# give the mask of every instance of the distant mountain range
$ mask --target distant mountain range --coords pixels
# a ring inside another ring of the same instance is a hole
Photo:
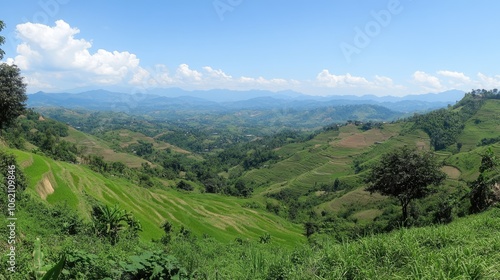
[[[292,91],[285,91],[275,92],[260,90],[239,91],[227,90],[188,91],[176,88],[150,90],[146,93],[129,94],[121,92],[115,92],[104,90],[93,90],[76,93],[65,92],[61,93],[51,93],[39,92],[28,95],[28,107],[53,107],[78,108],[94,110],[108,110],[130,112],[143,112],[165,110],[180,110],[206,112],[219,112],[250,109],[312,109],[336,106],[369,104],[382,106],[394,111],[405,113],[420,112],[445,107],[449,104],[453,104],[464,96],[464,91],[455,90],[418,95],[410,95],[402,97],[396,97],[390,96],[380,97],[372,95],[358,96],[330,96],[324,97],[307,95]]]

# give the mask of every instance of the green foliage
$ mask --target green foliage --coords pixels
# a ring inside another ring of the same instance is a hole
[[[265,234],[259,237],[259,242],[265,244],[270,243],[271,241],[271,235],[269,233],[265,233]]]
[[[151,155],[153,152],[153,144],[151,143],[146,142],[142,140],[138,140],[138,142],[136,145],[135,143],[128,146],[128,148],[129,150],[137,155],[142,157],[143,156]]]
[[[320,236],[312,246],[304,245],[291,248],[270,244],[262,244],[255,242],[237,244],[221,244],[205,240],[191,241],[177,241],[169,247],[169,253],[177,257],[182,267],[192,266],[187,272],[193,271],[195,279],[408,279],[495,279],[500,277],[500,272],[497,267],[500,257],[498,253],[500,246],[496,231],[500,229],[500,224],[498,219],[499,209],[493,209],[480,215],[459,219],[447,225],[408,229],[398,229],[391,233],[364,237],[355,241],[339,241],[327,235]]]
[[[53,266],[47,266],[44,261],[45,255],[42,251],[41,246],[41,240],[37,237],[34,243],[33,258],[33,275],[35,279],[48,280],[55,280],[59,279],[59,277],[65,265],[66,258],[64,254],[61,259]]]
[[[369,185],[366,190],[372,192],[377,192],[383,195],[391,196],[398,199],[402,208],[402,221],[406,224],[408,217],[408,205],[412,200],[425,197],[432,192],[431,185],[438,185],[444,180],[446,176],[443,172],[439,170],[439,166],[436,160],[431,153],[422,153],[406,146],[383,155],[380,161],[380,164],[372,168],[372,170],[367,179]]]
[[[454,204],[452,200],[444,198],[441,198],[434,213],[433,222],[436,224],[445,224],[450,223],[453,219],[453,212]]]
[[[119,233],[127,228],[135,233],[141,230],[141,226],[139,222],[134,218],[132,214],[126,211],[121,209],[116,205],[110,207],[106,205],[105,207],[100,206],[94,207],[92,215],[94,231],[97,236],[102,236],[107,238],[113,244],[117,244],[119,237]]]
[[[235,186],[235,190],[234,195],[245,197],[250,197],[253,191],[253,188],[247,183],[242,180],[240,180],[236,182]]]
[[[490,138],[482,138],[481,140],[478,144],[478,146],[485,146],[493,144],[500,142],[500,136],[496,137]]]
[[[170,243],[173,237],[173,225],[168,221],[166,221],[162,223],[161,227],[166,235],[162,236],[161,240],[160,240],[162,244],[167,245]]]
[[[106,277],[119,274],[115,271],[109,271],[115,267],[108,265],[114,263],[114,260],[117,256],[119,250],[109,251],[103,254],[103,252],[97,252],[104,256],[101,257],[95,253],[89,253],[100,249],[101,250],[109,250],[109,249],[100,247],[96,248],[91,248],[87,246],[81,246],[86,249],[67,248],[64,256],[66,259],[64,270],[62,271],[63,279],[107,279]],[[99,242],[93,242],[95,247]]]
[[[415,125],[424,130],[431,137],[431,144],[435,150],[441,150],[452,144],[456,143],[457,138],[464,127],[465,117],[463,117],[461,111],[456,112],[445,109],[441,109],[415,118]]]
[[[180,180],[176,187],[181,190],[189,191],[193,191],[194,189],[194,187],[190,184],[183,180]]]
[[[44,264],[44,259],[43,261],[44,256],[43,252],[41,250],[41,242],[39,238],[38,237],[35,241],[35,247],[33,252],[34,266],[34,271],[35,277],[36,279],[40,279],[46,272],[43,270],[45,265]]]
[[[269,150],[258,149],[250,152],[243,162],[243,166],[245,170],[247,170],[258,167],[263,163],[266,162],[270,160],[277,159],[277,157],[274,152]]]
[[[416,115],[410,120],[415,122],[415,127],[423,129],[431,138],[431,144],[435,150],[442,150],[453,144],[457,144],[457,139],[465,127],[465,122],[475,114],[480,109],[483,104],[485,99],[495,99],[500,97],[496,91],[474,90],[471,92],[466,94],[464,98],[451,108],[438,110],[422,115]]]
[[[495,193],[492,187],[497,185],[499,180],[498,172],[497,168],[500,164],[490,147],[482,156],[481,164],[479,168],[480,173],[477,179],[470,183],[471,191],[469,195],[471,204],[470,211],[472,213],[482,212],[492,205],[500,200],[500,193]]]
[[[2,194],[5,194],[5,201],[9,200],[20,201],[23,196],[23,192],[27,187],[27,181],[23,171],[20,166],[17,162],[15,156],[1,149],[0,150],[0,183]],[[0,210],[2,213],[6,213],[7,207],[7,203],[0,203]]]
[[[43,280],[57,280],[61,274],[65,265],[66,261],[66,257],[64,254],[61,258],[61,259],[55,266],[48,270],[42,279]]]
[[[174,256],[170,255],[163,251],[153,251],[155,252],[146,251],[138,255],[134,255],[129,257],[127,262],[120,262],[120,265],[123,269],[125,279],[149,279],[154,280],[187,279],[187,271],[181,266],[179,262]]]
[[[288,268],[285,263],[275,263],[270,266],[266,278],[268,280],[284,280],[289,279],[289,275]]]
[[[366,131],[375,128],[381,128],[383,127],[383,123],[377,122],[368,121],[368,122],[363,123],[360,129],[363,131]]]
[[[26,108],[25,103],[27,99],[26,92],[26,85],[23,81],[23,77],[21,76],[20,69],[15,65],[9,65],[5,63],[1,63],[0,66],[0,131],[12,123],[17,117],[23,113]],[[3,52],[0,48],[0,56],[3,56]],[[3,23],[0,23],[0,28],[3,28]]]
[[[76,163],[76,157],[80,154],[75,144],[67,141],[61,138],[68,136],[68,126],[60,122],[49,119],[45,119],[40,115],[31,109],[25,111],[25,117],[21,117],[12,122],[8,130],[5,131],[4,136],[10,147],[23,149],[25,146],[25,140],[36,146],[43,153],[55,159]]]

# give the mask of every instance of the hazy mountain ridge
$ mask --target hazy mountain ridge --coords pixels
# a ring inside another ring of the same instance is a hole
[[[449,104],[453,104],[464,96],[464,92],[455,90],[435,94],[411,95],[400,97],[387,96],[379,97],[373,95],[357,96],[332,96],[324,97],[307,95],[292,91],[275,92],[259,90],[242,91],[222,90],[196,91],[187,91],[177,88],[151,90],[146,93],[129,94],[104,90],[94,90],[77,93],[51,93],[39,92],[29,95],[28,103],[29,107],[44,107],[57,106],[71,108],[80,108],[96,110],[131,111],[137,110],[141,111],[152,110],[198,110],[204,112],[221,112],[246,109],[281,109],[285,108],[300,109],[314,109],[323,107],[366,104],[379,105],[398,112],[407,113],[430,110],[445,107]]]

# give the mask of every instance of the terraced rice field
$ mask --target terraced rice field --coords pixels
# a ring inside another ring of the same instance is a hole
[[[256,240],[265,233],[269,233],[273,241],[285,245],[292,245],[304,242],[305,238],[302,233],[302,226],[291,223],[261,209],[252,209],[243,207],[249,200],[210,194],[186,193],[167,188],[163,189],[147,189],[139,187],[130,182],[120,178],[103,176],[92,171],[84,166],[54,161],[42,156],[20,151],[13,150],[27,176],[29,183],[27,192],[50,204],[65,203],[76,210],[89,221],[90,208],[87,196],[91,197],[110,206],[117,204],[122,208],[133,213],[136,218],[141,222],[143,230],[139,235],[145,240],[161,238],[163,232],[160,226],[164,221],[169,221],[178,227],[183,226],[199,236],[206,234],[222,242],[232,241],[237,237],[245,239]]]

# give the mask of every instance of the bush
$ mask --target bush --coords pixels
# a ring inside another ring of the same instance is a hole
[[[124,272],[122,279],[148,279],[155,280],[182,279],[182,277],[187,277],[186,269],[181,267],[178,260],[173,255],[169,255],[162,251],[157,251],[153,252],[147,251],[139,255],[130,256],[127,262],[120,262],[120,266],[123,268]]]
[[[179,181],[179,182],[176,187],[179,189],[187,191],[193,191],[194,189],[194,187],[185,181],[183,180]]]

